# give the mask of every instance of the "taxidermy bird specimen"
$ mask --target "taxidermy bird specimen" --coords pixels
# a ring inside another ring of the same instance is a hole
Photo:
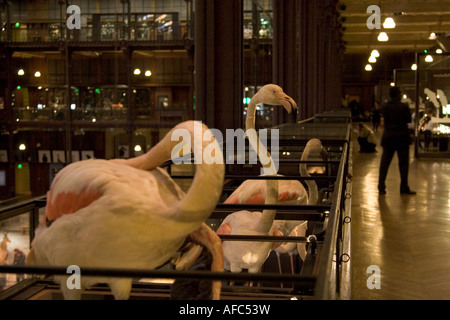
[[[37,230],[28,259],[28,264],[60,266],[76,265],[80,267],[94,267],[135,268],[146,270],[156,269],[174,257],[187,238],[191,239],[207,248],[212,257],[211,271],[223,271],[223,259],[220,239],[204,222],[214,210],[221,195],[224,176],[224,168],[223,161],[203,161],[196,165],[196,172],[189,190],[185,193],[171,178],[166,171],[157,167],[170,158],[173,148],[181,143],[172,139],[173,132],[188,132],[191,140],[183,142],[202,148],[192,147],[195,158],[204,159],[211,156],[216,159],[222,157],[221,149],[207,126],[195,121],[186,121],[176,126],[156,145],[146,154],[130,159],[117,159],[109,160],[93,159],[72,163],[61,170],[55,178],[48,193],[45,219]],[[66,285],[67,276],[58,275],[53,278],[59,283],[65,299],[80,299],[82,290],[97,283],[107,283],[116,299],[129,299],[132,283],[132,278],[86,276],[81,278],[81,289],[68,289]],[[213,299],[219,299],[221,287],[220,281],[213,281]],[[179,268],[188,269],[196,258],[181,259]],[[204,152],[206,147],[210,150],[209,154]],[[46,226],[48,220],[52,222],[50,226]]]
[[[233,272],[239,272],[246,268],[250,273],[254,273],[258,272],[275,244],[271,242],[233,241],[223,241],[224,263],[224,268]],[[225,218],[217,231],[218,234],[245,235],[279,235],[272,227],[276,211],[267,209],[260,212],[252,212],[245,210],[232,213]],[[255,117],[256,107],[260,102],[269,105],[282,105],[290,114],[297,106],[295,101],[283,92],[282,88],[273,84],[269,84],[261,88],[252,98],[247,109],[246,130],[255,129]],[[257,151],[259,159],[268,154],[270,160],[269,163],[263,164],[265,175],[276,175],[275,165],[273,160],[265,147],[260,142],[257,134],[248,136],[249,142],[253,149]],[[263,203],[268,204],[276,204],[278,201],[278,180],[266,180],[263,182],[265,190]],[[238,203],[230,201],[229,203]]]

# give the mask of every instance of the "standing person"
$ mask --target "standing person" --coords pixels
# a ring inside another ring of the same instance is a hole
[[[409,132],[408,125],[411,121],[411,114],[407,104],[401,102],[402,93],[399,87],[391,87],[389,93],[391,100],[383,104],[381,110],[384,121],[384,131],[382,137],[381,143],[383,150],[380,164],[378,188],[380,196],[386,194],[386,187],[385,182],[390,164],[395,152],[397,152],[401,180],[400,191],[401,194],[416,194],[416,192],[410,190],[408,182],[409,160],[409,147],[411,142],[411,138]]]
[[[372,116],[371,114],[372,122],[372,127],[374,132],[376,132],[378,129],[380,125],[381,117],[381,109],[380,105],[378,101],[374,101],[374,106],[372,110]]]

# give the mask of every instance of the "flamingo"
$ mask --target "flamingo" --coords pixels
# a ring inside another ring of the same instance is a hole
[[[191,141],[186,141],[196,148],[192,147],[195,156],[206,158],[209,154],[204,154],[205,148],[213,146],[211,153],[216,157],[222,157],[222,152],[207,126],[196,121],[186,121],[175,126],[158,144],[145,154],[131,159],[92,159],[72,163],[61,170],[55,178],[47,195],[46,216],[36,231],[31,251],[27,259],[28,264],[89,267],[108,267],[154,269],[164,264],[172,258],[188,238],[203,245],[210,251],[213,258],[211,269],[215,271],[223,271],[223,259],[220,239],[204,222],[214,209],[221,195],[224,176],[224,168],[223,161],[204,161],[196,165],[196,173],[189,189],[186,194],[159,165],[171,158],[171,151],[178,141],[172,141],[172,134],[178,130],[186,130],[190,133]],[[55,276],[54,280],[59,283],[65,299],[80,299],[83,289],[100,282],[108,284],[115,299],[129,299],[132,283],[132,278],[81,277],[81,289],[68,289],[66,283],[67,276]],[[221,287],[220,281],[213,281],[213,299],[219,299]],[[185,269],[193,264],[184,262]],[[53,223],[48,227],[44,225],[49,221]],[[209,135],[210,143],[204,140]]]
[[[306,190],[302,183],[297,180],[280,180],[278,183],[278,202],[283,204],[312,205],[318,204],[319,200],[318,188],[317,183],[313,180],[305,180],[308,190]],[[225,202],[226,203],[262,204],[265,202],[266,184],[266,180],[254,180],[250,179],[243,182],[230,196]],[[299,172],[302,177],[311,177],[305,162],[313,155],[319,155],[323,158],[325,155],[325,151],[319,139],[310,139],[307,143],[301,157],[302,162],[299,167]],[[283,235],[302,236],[306,235],[306,229],[307,225],[303,221],[293,220],[274,220],[274,229]],[[293,266],[293,256],[297,251],[302,253],[300,255],[303,261],[306,255],[306,243],[300,243],[288,242],[279,245],[275,249],[277,255],[279,267],[281,273],[281,268],[280,253],[286,253],[290,254],[291,266]]]
[[[265,175],[276,175],[276,170],[273,160],[265,147],[261,144],[257,135],[251,135],[249,129],[254,129],[256,106],[260,103],[271,105],[281,105],[291,114],[297,106],[295,101],[283,92],[282,88],[274,84],[270,84],[262,87],[252,98],[247,109],[246,128],[250,144],[257,153],[261,161],[263,154],[268,154],[269,162],[263,165]],[[268,257],[273,245],[271,242],[256,242],[226,241],[222,244],[224,255],[224,268],[233,272],[240,272],[244,269],[248,269],[248,272],[255,273],[259,271],[262,265]],[[276,212],[276,210],[264,210],[261,212],[253,212],[242,210],[231,214],[226,217],[216,232],[220,234],[247,235],[279,235],[278,231],[274,230],[272,226]],[[263,183],[265,187],[264,199],[266,204],[276,204],[278,200],[278,182],[275,180],[265,180]]]

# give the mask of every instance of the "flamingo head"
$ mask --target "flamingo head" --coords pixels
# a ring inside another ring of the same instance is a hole
[[[326,150],[323,146],[321,142],[321,140],[317,139],[313,138],[315,139],[310,139],[307,143],[305,149],[308,149],[311,156],[312,155],[318,155],[324,160],[328,159],[327,158],[327,154]]]
[[[262,103],[269,105],[273,105],[275,106],[280,105],[284,107],[288,113],[292,115],[294,122],[296,122],[297,109],[297,105],[295,101],[291,97],[284,93],[282,88],[277,85],[273,84],[267,84],[260,89],[255,95],[252,99],[256,99],[257,104]]]

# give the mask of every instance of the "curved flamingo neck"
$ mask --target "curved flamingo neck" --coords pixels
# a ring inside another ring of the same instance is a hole
[[[222,152],[218,142],[214,139],[208,140],[206,133],[208,130],[210,139],[213,136],[207,126],[196,121],[186,121],[176,126],[155,146],[147,153],[138,157],[126,160],[127,164],[145,170],[150,170],[155,168],[171,158],[173,148],[180,144],[180,140],[172,139],[172,134],[177,130],[187,130],[190,135],[191,141],[183,141],[191,144],[191,150],[193,151],[195,159],[203,159],[200,163],[196,165],[196,171],[191,185],[186,195],[172,212],[172,219],[182,222],[202,222],[207,219],[217,204],[221,195],[224,177],[224,164]],[[207,157],[212,155],[212,149],[214,153],[214,159],[208,161]],[[208,146],[208,152],[204,151]],[[214,161],[215,158],[220,161]]]
[[[318,201],[318,189],[317,184],[315,181],[311,180],[305,180],[306,185],[307,183],[308,189],[308,204],[311,205],[316,205]],[[299,167],[300,169],[300,175],[303,177],[311,177],[307,169],[307,167],[306,163],[301,163]],[[303,152],[301,157],[301,161],[307,161],[309,157],[310,151],[310,150],[309,146],[306,146]]]
[[[270,154],[264,145],[260,141],[255,129],[255,123],[256,107],[258,103],[257,94],[251,99],[247,109],[246,126],[246,131],[249,142],[253,149],[256,150],[258,157],[261,161],[264,171],[264,175],[275,175],[277,174],[273,160]],[[261,217],[255,226],[255,230],[264,233],[269,233],[276,215],[276,210],[264,209]],[[278,198],[278,180],[266,180],[266,189],[265,204],[277,204]],[[264,164],[262,160],[264,153],[270,161],[268,164]]]

